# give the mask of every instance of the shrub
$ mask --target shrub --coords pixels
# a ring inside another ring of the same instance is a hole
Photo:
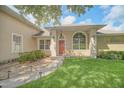
[[[37,59],[39,59],[45,57],[45,53],[43,51],[37,50],[33,52],[35,53]]]
[[[24,62],[29,59],[28,58],[28,57],[26,53],[20,54],[20,57],[16,59],[20,62]]]
[[[121,53],[122,56],[122,60],[124,60],[124,52]]]
[[[102,51],[104,52],[100,52],[100,55],[99,53],[98,58],[108,59],[112,59],[115,60],[113,59],[120,60],[124,60],[124,51]]]
[[[36,61],[37,60],[45,57],[45,53],[44,52],[40,50],[37,50],[35,51],[23,53],[21,53],[19,58],[17,60],[20,62],[32,61]]]

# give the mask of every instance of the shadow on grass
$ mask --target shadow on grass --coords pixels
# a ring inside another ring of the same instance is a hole
[[[113,73],[107,72],[94,71],[90,71],[86,70],[87,71],[80,71],[82,70],[80,65],[69,65],[71,66],[66,67],[68,66],[62,67],[54,73],[53,73],[50,75],[46,77],[45,77],[42,79],[37,80],[22,86],[23,87],[35,87],[39,88],[37,87],[53,88],[69,88],[67,87],[73,88],[90,87],[94,88],[93,87],[101,88],[99,87],[103,88],[101,87],[107,88],[112,87],[110,88],[117,87],[121,87],[121,81],[117,75]]]

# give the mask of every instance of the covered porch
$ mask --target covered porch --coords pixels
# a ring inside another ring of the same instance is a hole
[[[64,26],[48,27],[46,28],[46,32],[44,32],[38,37],[37,36],[38,42],[39,43],[43,38],[43,40],[47,39],[48,40],[49,38],[50,42],[49,49],[45,50],[47,52],[49,51],[52,57],[53,56],[64,56],[62,55],[69,56],[89,56],[96,57],[97,52],[96,43],[97,45],[96,35],[96,31],[97,31],[106,25],[70,25],[68,26]],[[47,36],[43,36],[43,33],[49,33],[49,35],[47,34]],[[40,49],[39,47],[37,48]],[[39,46],[39,44],[37,45]]]
[[[96,57],[97,50],[96,49],[97,40],[96,39],[96,31],[97,31],[103,27],[105,26],[103,25],[73,25],[69,26],[58,26],[50,28],[48,28],[51,32],[51,37],[53,38],[51,38],[54,43],[56,43],[56,55],[64,55],[81,56],[89,56]]]

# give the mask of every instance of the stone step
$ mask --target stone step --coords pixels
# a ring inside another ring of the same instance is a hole
[[[34,72],[38,72],[36,73],[43,72],[47,72],[55,69],[55,67],[51,67],[47,68],[43,67],[45,68],[39,68],[35,69],[32,71],[29,70],[31,69],[28,69],[24,71],[20,71],[19,73],[15,73],[11,72],[9,77],[12,78],[19,77],[20,76],[27,75],[25,74],[29,75]],[[8,79],[8,74],[6,73],[7,74],[3,77],[5,78],[1,77],[1,80]]]
[[[36,62],[32,63],[34,64],[30,63],[31,64],[27,63],[29,64],[24,63],[26,64],[20,64],[16,65],[6,68],[2,68],[2,70],[0,70],[0,72],[3,71],[10,71],[8,70],[12,71],[11,70],[13,71],[18,69],[22,69],[33,66],[33,67],[43,65],[47,65],[45,63],[41,62],[42,63]],[[46,63],[47,63],[47,62],[46,61]]]
[[[6,64],[0,65],[0,71],[4,69],[11,68],[11,67],[15,67],[16,65],[16,67],[25,66],[27,65],[27,63],[22,63],[22,64],[18,62],[12,62],[14,63],[10,62],[12,63],[8,63]],[[35,65],[33,64],[39,64],[39,62],[34,62],[30,63],[31,64]],[[29,64],[29,63],[28,61],[28,66]],[[37,60],[40,61],[42,60]]]
[[[8,71],[12,71],[10,73],[10,77],[16,76],[21,74],[28,73],[32,71],[36,71],[42,68],[47,66],[47,64],[43,66],[44,65],[40,66],[42,65],[36,65],[36,64],[32,66],[32,68],[28,66],[19,67],[17,68],[18,67],[11,69],[2,71],[1,73],[0,71],[0,79],[4,79],[8,78]]]
[[[8,66],[8,69],[7,66],[8,65],[4,66],[6,68],[2,68],[1,72],[0,70],[0,80],[8,78],[8,71],[12,71],[10,73],[10,78],[15,77],[19,75],[23,75],[23,74],[32,72],[33,71],[38,71],[36,72],[44,70],[43,71],[47,70],[43,68],[49,67],[46,69],[49,70],[53,68],[55,68],[55,64],[53,65],[51,64],[53,64],[52,60],[53,61],[57,58],[48,58],[40,60],[39,60],[36,62],[29,63],[19,64],[20,63],[16,64],[18,63]],[[61,59],[62,58],[58,59],[61,60]],[[49,65],[50,63],[51,65],[51,66]]]

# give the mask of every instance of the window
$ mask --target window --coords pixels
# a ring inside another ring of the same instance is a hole
[[[22,52],[23,48],[22,43],[23,45],[22,40],[23,39],[22,35],[14,33],[12,35],[12,51],[13,53],[17,53]]]
[[[64,37],[62,33],[59,35],[59,39],[64,39]]]
[[[85,37],[86,36],[81,33],[76,33],[73,37],[73,49],[77,49],[78,50],[87,48],[86,47],[86,45],[85,40],[86,42]]]
[[[40,49],[44,49],[44,40],[40,40]]]
[[[120,40],[124,40],[120,38],[122,37],[116,37],[118,36],[114,37],[110,37],[110,42],[113,43],[120,43],[122,41]]]
[[[50,40],[40,40],[39,43],[40,48],[39,46],[39,48],[44,50],[47,49],[45,50],[49,49],[50,49]]]
[[[46,40],[45,43],[45,49],[50,49],[50,40]]]

